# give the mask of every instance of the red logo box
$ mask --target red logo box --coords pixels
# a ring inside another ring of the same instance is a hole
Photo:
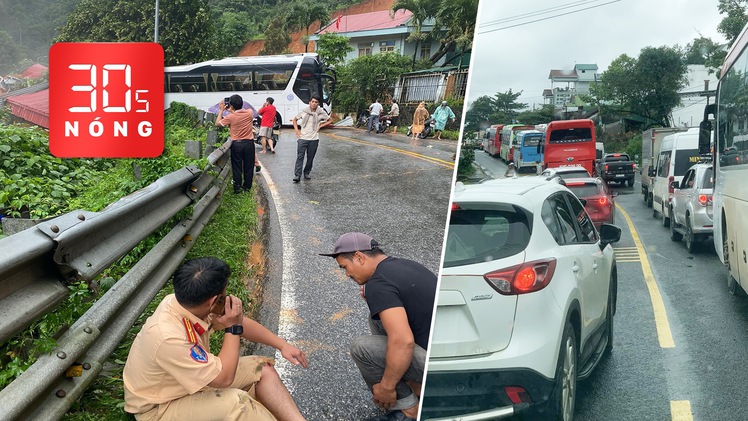
[[[148,158],[160,156],[164,148],[164,55],[162,47],[156,43],[56,43],[49,50],[50,151],[54,156],[64,158]]]

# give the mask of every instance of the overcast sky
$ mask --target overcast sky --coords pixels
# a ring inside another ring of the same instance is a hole
[[[717,10],[718,0],[533,0],[511,1],[481,0],[478,15],[478,26],[475,32],[468,96],[469,103],[483,95],[493,95],[498,92],[524,91],[517,101],[525,103],[542,105],[542,89],[551,88],[551,82],[548,78],[551,69],[573,69],[575,64],[597,64],[599,73],[604,72],[613,60],[623,54],[637,58],[642,48],[679,45],[684,46],[702,35],[722,44],[726,40],[715,30],[722,17]]]

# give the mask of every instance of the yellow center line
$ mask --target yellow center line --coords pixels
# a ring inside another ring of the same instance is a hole
[[[658,337],[661,348],[674,348],[675,346],[670,327],[664,303],[656,282],[647,256],[637,232],[628,214],[624,211],[622,207],[616,204],[618,211],[622,213],[628,225],[641,261],[641,265],[645,282],[649,292],[653,308],[655,322],[658,334]]]
[[[692,421],[693,417],[690,404],[690,401],[685,400],[685,401],[670,401],[672,421]]]
[[[453,169],[454,167],[454,162],[428,156],[402,149],[384,145],[377,144],[335,134],[327,133],[323,133],[326,135],[338,139],[362,144],[364,145],[377,147],[390,150],[407,155],[427,161],[435,163],[446,168]]]

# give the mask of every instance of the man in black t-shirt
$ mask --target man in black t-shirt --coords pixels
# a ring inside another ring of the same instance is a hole
[[[361,286],[361,295],[366,301],[370,311],[370,325],[372,334],[356,338],[351,346],[351,354],[363,377],[373,394],[373,401],[389,412],[368,421],[413,420],[417,418],[418,404],[423,376],[437,282],[436,275],[417,262],[385,255],[375,240],[363,233],[352,232],[344,234],[337,239],[333,252],[321,255],[334,257],[347,276]]]

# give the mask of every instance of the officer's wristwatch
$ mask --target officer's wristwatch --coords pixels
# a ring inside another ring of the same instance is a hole
[[[228,333],[236,335],[241,335],[243,332],[243,326],[241,325],[233,325],[230,327],[223,330],[227,333]]]

